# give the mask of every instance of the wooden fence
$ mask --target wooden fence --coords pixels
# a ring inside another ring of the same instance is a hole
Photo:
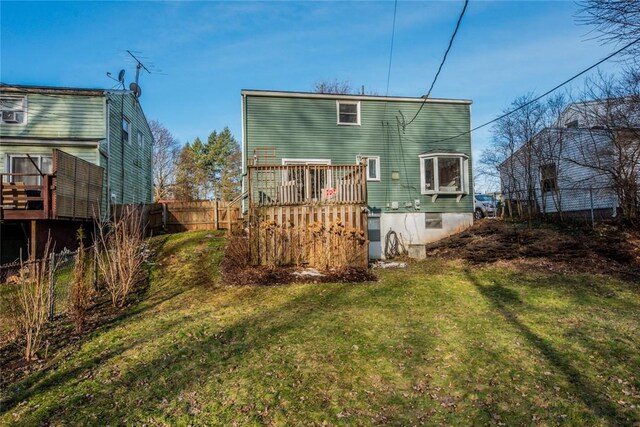
[[[249,241],[252,264],[257,265],[303,265],[323,269],[349,267],[368,267],[367,214],[362,205],[356,204],[344,205],[280,206],[257,207],[250,210],[249,217]]]
[[[59,150],[53,149],[53,169],[55,173],[55,188],[53,213],[58,218],[90,220],[99,215],[100,210],[103,184],[103,168]]]
[[[240,208],[239,203],[216,201],[194,201],[190,202],[165,202],[141,205],[136,208],[141,209],[142,221],[146,228],[148,234],[157,234],[161,232],[172,233],[186,231],[211,230],[230,230],[240,217]],[[116,205],[114,212],[117,216],[126,205]]]

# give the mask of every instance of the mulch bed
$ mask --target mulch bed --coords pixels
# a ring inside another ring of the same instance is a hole
[[[254,285],[263,286],[268,286],[295,283],[356,283],[377,281],[377,277],[368,269],[360,268],[348,268],[337,270],[321,271],[319,276],[299,274],[307,270],[296,267],[277,267],[255,266],[242,268],[236,267],[225,267],[223,262],[222,269],[223,281],[225,285],[238,286]]]
[[[508,263],[523,269],[578,273],[604,274],[632,281],[640,281],[640,230],[626,229],[614,224],[602,224],[593,229],[576,225],[563,225],[536,224],[530,227],[526,224],[514,224],[500,220],[486,219],[477,222],[468,230],[427,246],[427,257],[433,256],[448,259],[462,259],[474,264]]]

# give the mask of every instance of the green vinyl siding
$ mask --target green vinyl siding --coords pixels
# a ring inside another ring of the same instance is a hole
[[[10,96],[27,96],[26,124],[0,124],[0,137],[58,138],[63,139],[91,139],[100,140],[105,138],[105,128],[104,124],[105,110],[105,98],[101,96],[71,95],[65,94],[45,94],[31,93],[25,94],[11,93]]]
[[[0,123],[0,173],[6,170],[9,154],[50,154],[54,147],[105,168],[105,204],[109,199],[108,187],[116,196],[115,203],[148,203],[153,201],[152,172],[152,150],[153,138],[147,121],[138,101],[127,91],[100,92],[68,94],[56,89],[43,89],[43,93],[38,93],[36,88],[28,88],[23,92],[12,87],[4,93],[11,96],[27,96],[27,122],[23,125]],[[122,144],[121,117],[126,117],[131,123],[131,143]],[[143,134],[143,145],[138,144],[138,131]]]
[[[109,125],[109,149],[104,148],[110,156],[111,162],[109,162],[107,157],[103,158],[103,165],[108,168],[110,183],[109,192],[115,196],[116,203],[149,203],[153,201],[152,175],[152,135],[148,124],[140,105],[130,93],[115,92],[108,95]],[[123,141],[122,134],[122,121],[125,117],[130,123],[130,142]],[[139,131],[143,134],[143,145],[138,144],[137,136]]]
[[[405,207],[405,203],[420,199],[421,211],[458,213],[473,212],[472,177],[468,176],[467,194],[458,201],[456,196],[440,195],[433,202],[431,196],[420,194],[420,154],[430,151],[456,152],[465,154],[471,158],[471,143],[469,134],[457,136],[470,130],[470,103],[452,102],[427,102],[413,123],[403,127],[402,122],[408,122],[420,108],[420,102],[360,99],[361,126],[337,125],[336,99],[263,96],[248,94],[244,96],[244,116],[245,162],[251,160],[254,147],[276,147],[277,164],[284,158],[330,159],[333,164],[354,164],[358,155],[380,156],[381,180],[367,182],[369,206],[375,210],[390,211],[386,205],[398,201],[400,211],[416,211]],[[401,180],[396,181],[390,180],[392,171],[399,171]],[[473,165],[469,161],[469,175]],[[449,141],[440,141],[452,137]]]

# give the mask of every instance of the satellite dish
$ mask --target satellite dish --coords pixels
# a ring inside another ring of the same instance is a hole
[[[136,97],[140,97],[142,92],[140,86],[134,82],[132,82],[131,84],[130,82],[129,88],[135,95]]]
[[[125,70],[123,69],[121,69],[118,75],[118,81],[122,83],[124,82]]]

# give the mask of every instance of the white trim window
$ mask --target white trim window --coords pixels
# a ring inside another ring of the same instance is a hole
[[[122,122],[122,141],[125,142],[125,141],[130,144],[131,142],[131,124],[129,120],[127,118],[123,117]]]
[[[381,181],[380,166],[380,156],[368,156],[364,155],[360,156],[356,159],[359,163],[363,160],[367,161],[366,162],[366,171],[367,181]]]
[[[27,174],[33,174],[35,175],[23,176],[12,176],[10,181],[17,182],[24,182],[25,185],[41,185],[42,179],[32,161],[33,160],[43,174],[52,174],[52,156],[40,155],[31,155],[31,160],[25,155],[8,155],[8,168],[10,173]]]
[[[143,148],[144,146],[144,137],[141,131],[137,131],[137,139],[136,158],[136,162],[138,166],[142,166],[141,160]]]
[[[361,123],[360,117],[361,119],[360,101],[352,101],[336,100],[336,104],[337,122],[338,125],[344,125],[359,126]]]
[[[13,125],[25,125],[27,122],[27,100],[26,96],[4,95],[0,97],[0,119],[2,124]]]
[[[558,178],[557,167],[555,163],[543,164],[545,165],[540,166],[541,188],[543,193],[558,191]]]
[[[432,153],[420,155],[421,194],[433,195],[435,199],[439,195],[459,195],[468,194],[469,190],[469,182],[468,178],[469,172],[468,156],[460,153]]]
[[[331,171],[323,167],[331,164],[331,159],[304,159],[286,158],[282,160],[282,165],[287,166],[293,166],[283,171],[283,185],[285,188],[282,194],[285,194],[284,201],[289,202],[299,202],[305,199],[312,200],[321,200],[324,190],[331,187]],[[296,168],[295,166],[309,166],[309,168]],[[319,166],[317,169],[312,166]]]

